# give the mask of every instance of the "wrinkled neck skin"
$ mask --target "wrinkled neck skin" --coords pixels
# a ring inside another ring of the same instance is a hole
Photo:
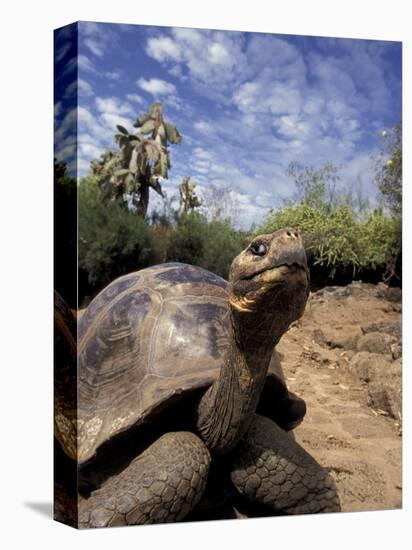
[[[287,327],[283,326],[277,326],[272,314],[267,316],[253,312],[247,313],[240,313],[231,307],[231,331],[230,344],[224,360],[223,366],[217,379],[201,399],[198,409],[197,428],[200,435],[212,453],[225,454],[234,448],[247,430],[257,406],[264,385],[269,364],[274,348]]]

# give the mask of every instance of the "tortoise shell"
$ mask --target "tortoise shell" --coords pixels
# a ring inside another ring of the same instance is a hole
[[[60,295],[54,290],[54,428],[55,436],[65,449],[68,455],[73,456],[76,452],[76,430],[77,408],[77,356],[76,333],[76,320],[72,312]]]
[[[207,388],[216,378],[229,343],[229,315],[227,281],[203,268],[177,263],[167,263],[122,276],[106,287],[89,305],[78,325],[78,373],[79,379],[77,460],[81,463],[91,458],[102,443],[140,423],[165,407],[172,399],[199,388]],[[279,362],[275,356],[272,360],[269,374],[283,392],[287,391],[282,376]]]

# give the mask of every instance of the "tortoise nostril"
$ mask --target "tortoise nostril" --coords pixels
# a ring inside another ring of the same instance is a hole
[[[286,232],[286,233],[288,237],[292,237],[292,233],[289,231]]]

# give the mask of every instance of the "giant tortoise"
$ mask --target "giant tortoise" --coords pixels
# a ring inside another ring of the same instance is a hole
[[[205,491],[211,462],[222,464],[235,491],[246,499],[264,506],[274,514],[314,513],[340,510],[333,479],[286,431],[298,423],[305,412],[303,402],[287,392],[274,348],[291,323],[303,314],[309,291],[308,270],[301,236],[296,229],[286,229],[257,237],[234,260],[230,269],[229,282],[199,267],[176,263],[162,264],[120,277],[110,284],[90,304],[78,325],[78,424],[61,406],[56,417],[58,439],[66,454],[79,464],[79,487],[82,494],[78,520],[79,527],[95,527],[179,521],[185,518],[196,506]]]

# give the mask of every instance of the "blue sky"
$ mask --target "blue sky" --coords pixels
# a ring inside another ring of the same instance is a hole
[[[136,117],[146,111],[155,99],[163,102],[166,118],[177,126],[183,137],[182,144],[170,146],[172,167],[163,187],[169,197],[175,194],[182,177],[189,176],[197,183],[200,196],[210,185],[230,187],[235,208],[231,213],[234,222],[243,228],[261,222],[270,208],[279,206],[294,193],[293,185],[285,172],[291,160],[317,167],[328,161],[342,166],[342,185],[356,185],[360,176],[364,194],[375,200],[376,191],[373,181],[371,155],[376,154],[382,143],[382,130],[398,123],[401,118],[401,44],[397,42],[328,38],[177,28],[87,23],[82,21],[79,25],[78,73],[79,99],[78,113],[78,173],[84,176],[89,170],[90,160],[99,157],[106,147],[114,147],[115,125],[119,123],[131,130]],[[152,193],[152,205],[159,205],[161,200]]]

